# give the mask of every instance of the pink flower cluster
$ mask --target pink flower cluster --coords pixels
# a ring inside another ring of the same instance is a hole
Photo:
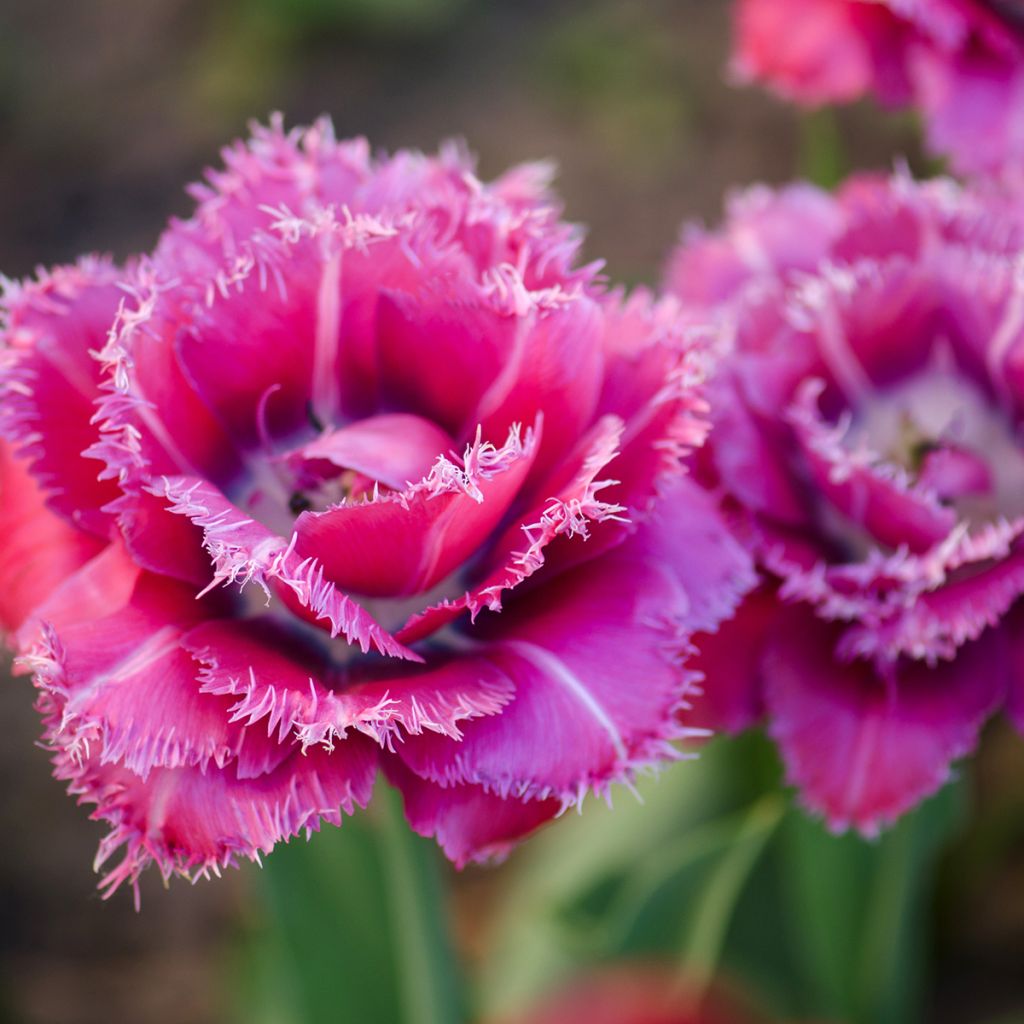
[[[667,287],[689,305],[730,326],[733,334],[711,390],[714,425],[711,442],[697,457],[697,470],[757,559],[764,581],[720,633],[700,643],[709,682],[699,713],[700,724],[737,730],[763,716],[806,803],[835,827],[874,832],[943,784],[953,760],[972,751],[984,720],[1001,708],[1024,731],[1024,681],[1021,676],[1024,578],[1024,221],[1010,198],[941,180],[920,184],[899,173],[891,178],[853,178],[833,196],[805,184],[774,191],[758,187],[734,198],[719,232],[689,228],[671,263]]]
[[[1016,0],[737,0],[733,69],[738,79],[763,81],[783,96],[809,106],[849,101],[870,93],[887,106],[915,105],[924,116],[929,144],[934,153],[949,155],[956,170],[972,173],[1010,170],[1024,161],[1024,139],[1020,111],[1024,98],[1024,11]]]
[[[366,804],[379,770],[402,792],[412,828],[434,836],[457,864],[493,855],[568,806],[677,753],[670,741],[689,732],[679,715],[695,675],[685,664],[692,633],[713,631],[754,581],[746,552],[725,530],[713,501],[685,476],[684,459],[706,434],[701,382],[706,354],[673,300],[607,292],[593,267],[577,266],[577,234],[561,222],[541,167],[525,166],[483,185],[460,150],[373,158],[362,140],[338,142],[326,123],[285,134],[277,123],[224,152],[225,166],[194,189],[195,214],[169,226],[152,254],[121,267],[93,258],[6,287],[0,341],[0,621],[34,681],[57,776],[111,828],[96,861],[121,855],[102,883],[109,892],[154,861],[162,873],[207,874]]]

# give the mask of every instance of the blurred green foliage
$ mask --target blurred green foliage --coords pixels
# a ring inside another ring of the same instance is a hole
[[[792,805],[780,790],[773,752],[764,737],[753,733],[736,740],[714,741],[696,763],[679,765],[639,787],[644,805],[620,798],[614,813],[596,806],[534,840],[505,881],[495,943],[480,975],[478,999],[491,1012],[519,1006],[587,964],[640,956],[673,960],[690,984],[704,985],[720,970],[779,1016],[812,1016],[853,1024],[910,1023],[919,1017],[929,930],[925,918],[937,854],[959,818],[958,790],[951,786],[874,843],[852,836],[835,837]]]
[[[369,811],[304,843],[294,841],[271,858],[263,875],[264,921],[248,935],[240,965],[239,1019],[254,1024],[314,1024],[326,1020],[364,1024],[451,1024],[459,1020],[488,1020],[520,1009],[583,970],[634,958],[674,963],[689,989],[699,993],[724,979],[779,1019],[811,1018],[845,1024],[913,1024],[921,1019],[928,973],[930,908],[937,858],[964,815],[961,789],[951,785],[875,841],[832,835],[790,802],[773,746],[758,732],[711,742],[698,757],[638,783],[636,799],[618,791],[614,810],[592,800],[526,844],[507,867],[495,872],[497,905],[476,923],[483,931],[483,955],[468,979],[469,1018],[459,1002],[455,957],[445,937],[446,903],[438,884],[436,850],[407,831],[395,794],[381,790]]]
[[[416,34],[435,30],[443,26],[464,4],[467,0],[246,0],[242,7],[251,17],[263,17],[272,21],[284,32],[292,36],[313,34],[319,32],[360,32],[368,34]]]
[[[380,786],[369,811],[346,820],[340,830],[326,827],[308,843],[299,838],[276,850],[261,876],[255,920],[241,939],[235,969],[236,1019],[247,1024],[318,1024],[329,1021],[356,1024],[454,1024],[463,1019],[455,961],[448,937],[447,907],[441,899],[437,846],[411,833],[403,819],[397,794]]]
[[[689,133],[691,90],[670,39],[656,32],[646,19],[636,17],[629,6],[603,3],[594,5],[585,20],[571,15],[549,32],[537,52],[535,84],[547,100],[567,116],[588,126],[594,141],[609,157],[639,173],[663,167],[667,157]]]

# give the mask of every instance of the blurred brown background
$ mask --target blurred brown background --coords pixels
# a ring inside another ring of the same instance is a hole
[[[574,3],[551,0],[125,0],[0,0],[0,271],[13,278],[92,249],[120,256],[150,247],[167,216],[189,211],[183,186],[217,158],[217,147],[245,131],[247,121],[281,109],[291,125],[329,112],[340,136],[363,133],[377,146],[430,148],[446,136],[463,136],[478,153],[484,177],[525,158],[554,158],[569,218],[589,224],[588,257],[606,257],[611,277],[628,282],[653,281],[684,217],[716,218],[724,189],[733,184],[787,179],[810,159],[798,115],[759,93],[725,84],[728,4],[721,0]],[[103,905],[95,895],[90,863],[100,832],[49,777],[45,753],[33,745],[37,732],[28,681],[19,679],[0,688],[0,759],[5,782],[0,800],[0,911],[3,920],[0,1019],[19,1022],[211,1024],[227,1017],[219,993],[238,921],[248,914],[243,871],[218,884],[176,885],[165,895],[155,875],[144,880],[144,914],[134,915],[127,892]],[[962,938],[943,947],[941,1002],[956,1021],[1012,980],[1024,937],[1023,912],[999,898],[1001,892],[1023,893],[1017,877],[977,893],[978,919],[963,920],[954,902],[947,932]],[[863,108],[841,113],[839,123],[847,165],[888,167],[897,152],[915,153],[912,126]],[[1021,778],[1021,761],[1012,744],[995,744],[993,793]]]

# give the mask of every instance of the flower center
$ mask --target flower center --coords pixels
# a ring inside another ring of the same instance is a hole
[[[1020,0],[979,0],[980,4],[989,11],[1010,30],[1019,35],[1024,35],[1024,2]]]
[[[262,454],[244,501],[245,508],[256,518],[283,536],[290,534],[293,519],[303,511],[320,511],[342,502],[368,499],[381,490],[398,490],[425,477],[438,457],[450,453],[455,441],[433,422],[408,413],[384,413],[335,428],[322,429],[318,437],[277,454]]]
[[[1024,454],[1012,423],[970,378],[952,368],[932,368],[871,396],[857,408],[849,441],[862,444],[906,471],[955,509],[961,519],[973,524],[1024,514]]]

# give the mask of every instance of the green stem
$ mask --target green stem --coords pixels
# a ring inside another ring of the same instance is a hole
[[[847,161],[835,109],[827,107],[805,114],[801,123],[800,152],[799,161],[800,171],[807,179],[823,188],[832,189],[844,178]]]
[[[899,955],[904,944],[913,889],[912,876],[915,863],[914,820],[905,821],[883,839],[874,868],[873,885],[868,897],[859,985],[860,1008],[857,1016],[859,1020],[877,1022],[903,1020],[902,1013],[891,1004],[901,1002],[895,990],[894,971],[905,957]]]
[[[382,812],[378,825],[387,890],[386,897],[393,931],[402,1020],[406,1024],[456,1024],[460,1020],[457,972],[449,935],[435,849],[409,829],[402,813],[400,797],[388,788],[374,796]]]
[[[682,959],[684,971],[683,979],[693,998],[699,1001],[716,972],[736,906],[748,879],[767,843],[782,818],[785,805],[779,794],[769,794],[757,801],[745,814],[745,818],[706,886],[684,944]]]

